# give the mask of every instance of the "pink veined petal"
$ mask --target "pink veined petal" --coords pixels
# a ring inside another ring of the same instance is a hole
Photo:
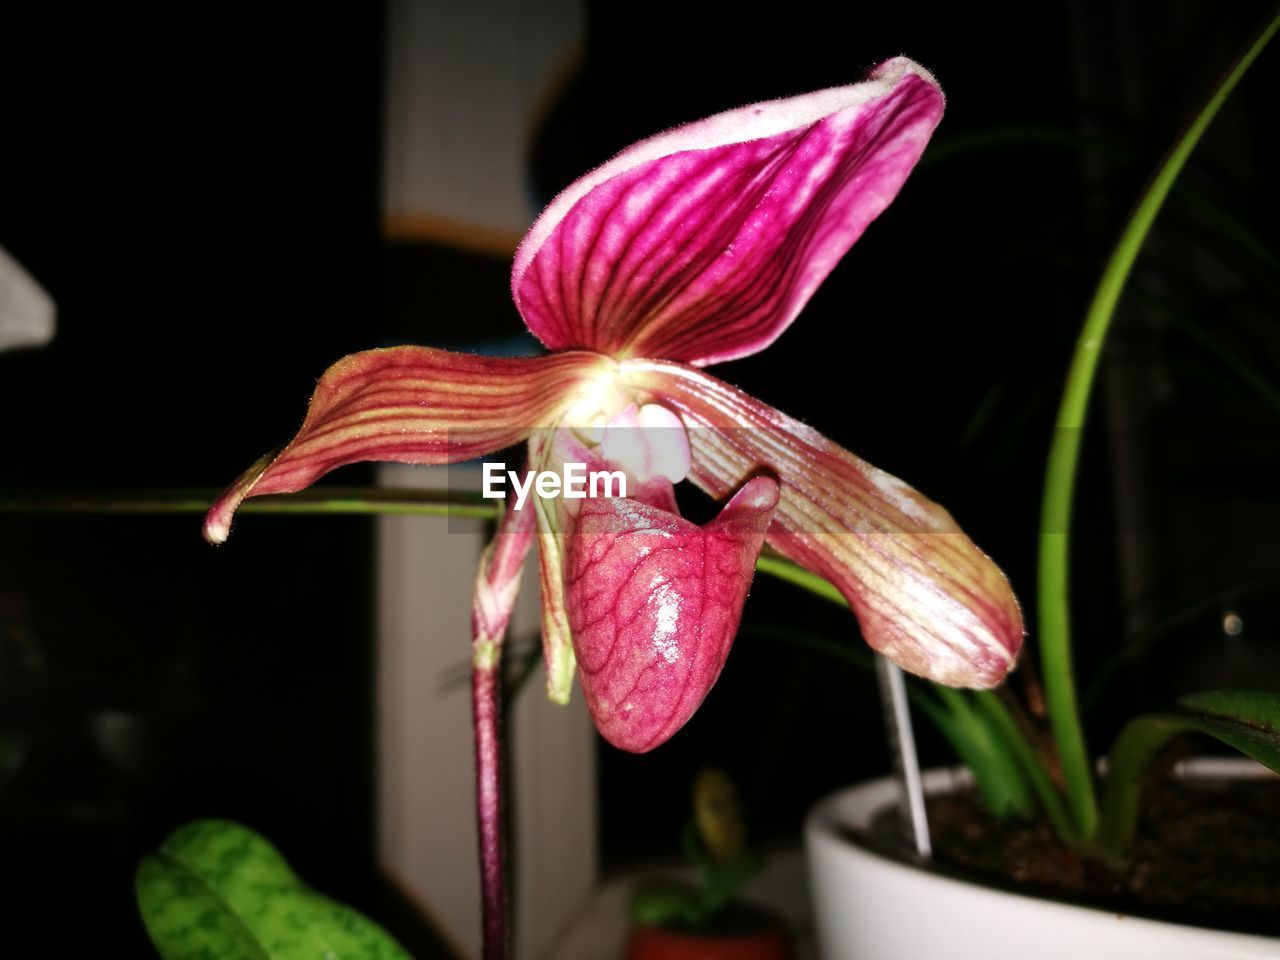
[[[632,752],[645,752],[665,742],[688,721],[718,678],[734,638],[756,563],[778,496],[778,484],[769,476],[757,476],[747,481],[713,521],[701,528],[671,512],[630,499],[600,498],[585,501],[566,539],[567,604],[581,683],[597,729],[611,744]]]
[[[701,371],[671,363],[631,361],[623,371],[629,381],[650,391],[660,402],[679,413],[689,429],[693,458],[691,480],[714,496],[722,496],[763,466],[781,478],[781,496],[767,542],[780,553],[834,583],[848,599],[868,644],[911,672],[948,685],[985,688],[999,684],[1014,666],[1024,633],[1021,611],[1004,574],[957,526],[949,513],[901,481],[855,457],[814,430]]]
[[[512,283],[513,297],[530,330],[551,349],[586,348],[615,356],[666,358],[700,366],[753,354],[776,339],[870,222],[891,202],[920,156],[943,111],[943,96],[931,75],[910,60],[899,58],[882,63],[864,83],[745,107],[664,133],[634,146],[570,186],[540,215],[516,254]]]
[[[217,499],[205,518],[205,537],[216,544],[226,539],[235,510],[246,497],[299,491],[338,466],[368,460],[434,464],[465,460],[498,450],[526,438],[534,429],[553,423],[585,384],[610,364],[597,354],[574,352],[538,358],[492,358],[407,345],[349,355],[331,366],[320,379],[299,432],[277,455],[260,459]]]
[[[551,500],[536,499],[532,509],[536,510],[539,542],[539,571],[542,607],[542,637],[548,696],[553,701],[564,704],[569,701],[577,665],[566,584],[566,534],[573,526],[582,506],[592,501],[560,497]],[[534,470],[559,473],[566,462],[582,463],[589,471],[608,471],[615,468],[601,459],[598,451],[585,446],[572,428],[535,431],[529,442],[529,463]],[[677,509],[672,483],[661,476],[642,481],[630,476],[627,481],[627,503],[639,501],[658,513],[675,513]]]

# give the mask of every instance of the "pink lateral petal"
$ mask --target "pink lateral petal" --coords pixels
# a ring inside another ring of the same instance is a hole
[[[701,528],[673,513],[634,500],[599,498],[585,501],[567,538],[566,578],[568,607],[581,683],[598,731],[613,745],[634,752],[645,752],[666,741],[688,721],[718,678],[733,641],[759,553],[778,497],[778,485],[770,476],[750,478],[712,522]]]
[[[550,349],[585,348],[620,357],[666,358],[701,366],[756,353],[779,336],[870,222],[891,202],[920,156],[943,111],[943,96],[931,75],[904,57],[882,63],[863,83],[745,107],[670,131],[631,147],[560,194],[535,223],[516,254],[512,283],[513,297],[530,330]]]
[[[985,688],[999,684],[1015,664],[1024,634],[1021,610],[1003,573],[960,529],[946,511],[898,479],[858,459],[812,429],[699,370],[674,364],[634,361],[627,364],[623,375],[680,414],[689,430],[694,466],[690,479],[713,496],[721,496],[754,472],[766,467],[781,479],[781,498],[767,542],[785,556],[834,583],[848,599],[868,644],[909,671],[946,685]]]
[[[436,464],[466,460],[518,443],[538,427],[550,425],[573,398],[576,390],[609,363],[596,354],[573,352],[539,358],[495,358],[408,346],[367,351],[347,356],[330,367],[320,379],[299,432],[276,456],[261,458],[216,500],[205,518],[205,537],[216,544],[226,539],[235,510],[246,497],[299,491],[336,467],[360,461]]]

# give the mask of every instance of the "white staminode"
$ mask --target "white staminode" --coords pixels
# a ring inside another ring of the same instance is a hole
[[[620,467],[641,481],[660,476],[674,483],[685,480],[691,468],[691,450],[685,427],[677,415],[661,405],[649,404],[639,407],[633,403],[611,419],[605,427],[600,452],[607,462]]]

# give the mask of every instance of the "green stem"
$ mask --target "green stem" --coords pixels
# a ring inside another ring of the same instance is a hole
[[[802,588],[814,594],[839,605],[848,607],[847,600],[833,584],[821,577],[785,559],[767,554],[760,554],[755,565],[757,570]]]
[[[287,495],[268,495],[247,500],[238,510],[242,513],[359,515],[386,514],[467,517],[496,520],[501,514],[503,502],[482,499],[478,494],[407,489],[321,487]],[[221,490],[163,490],[135,492],[99,492],[56,494],[36,494],[0,493],[0,514],[113,513],[147,514],[204,513]]]
[[[1195,146],[1236,85],[1280,26],[1280,14],[1272,19],[1218,87],[1158,169],[1134,211],[1106,265],[1086,317],[1067,378],[1048,461],[1041,518],[1038,587],[1039,638],[1047,704],[1073,817],[1080,837],[1091,838],[1096,828],[1099,810],[1073,680],[1068,596],[1071,512],[1085,417],[1098,363],[1115,310],[1137,256],[1165,199]]]

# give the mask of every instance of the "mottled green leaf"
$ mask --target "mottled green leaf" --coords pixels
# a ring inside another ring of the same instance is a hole
[[[152,940],[165,960],[409,960],[409,956],[382,928],[355,911],[310,889],[266,840],[249,829],[229,821],[201,820],[184,825],[168,837],[158,852],[144,858],[136,877],[136,890],[141,914]]]

